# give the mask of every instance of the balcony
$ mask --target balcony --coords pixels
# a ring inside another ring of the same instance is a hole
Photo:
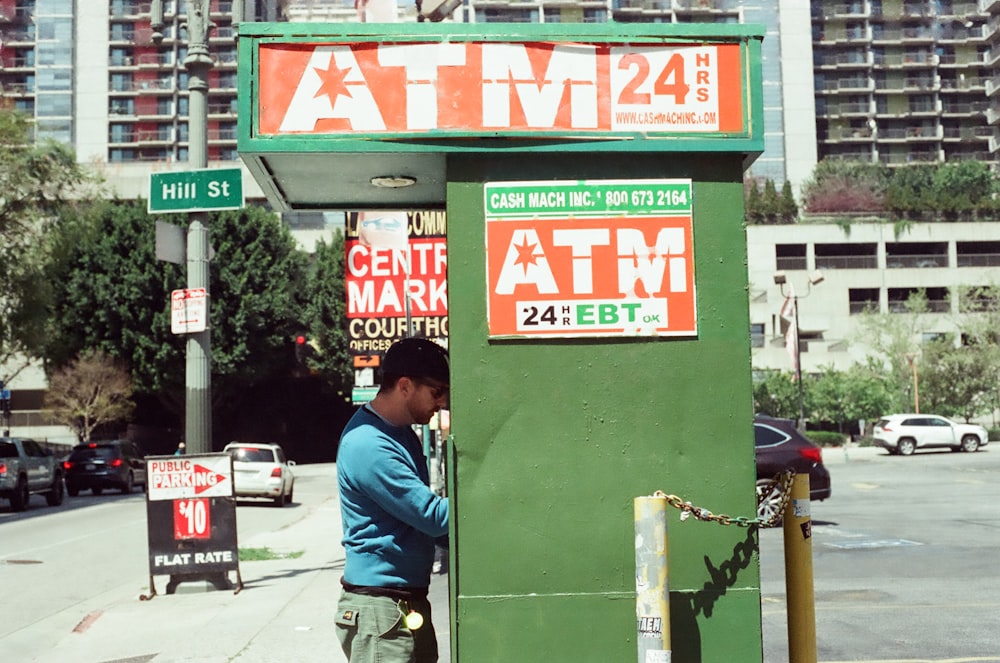
[[[874,82],[869,77],[853,77],[827,81],[824,83],[824,90],[831,93],[836,92],[852,93],[873,91],[875,87]]]
[[[926,164],[937,163],[941,161],[937,151],[918,151],[896,152],[887,154],[883,153],[879,154],[879,162],[888,166],[901,166],[917,164]]]
[[[839,127],[831,128],[827,133],[826,138],[828,142],[866,142],[872,139],[873,133],[871,129],[867,127]]]
[[[857,115],[867,116],[870,111],[870,105],[866,102],[847,102],[843,103],[836,103],[828,104],[825,113],[826,116],[832,117],[836,116]],[[821,111],[819,115],[825,115]]]
[[[938,55],[927,53],[889,53],[887,54],[877,55],[873,54],[873,62],[877,65],[888,68],[919,67],[925,67],[937,65],[938,60]]]
[[[945,127],[943,130],[943,139],[946,141],[959,141],[963,142],[974,141],[988,141],[993,135],[993,131],[991,127],[977,126],[972,127]]]
[[[901,143],[907,143],[923,141],[935,141],[940,139],[940,133],[936,128],[928,127],[890,127],[888,128],[880,128],[877,135],[878,142],[883,143],[888,143],[892,142]]]
[[[837,17],[850,18],[857,18],[866,17],[867,15],[862,2],[853,2],[851,3],[839,3],[831,5],[827,5],[823,7],[823,13],[825,18]]]

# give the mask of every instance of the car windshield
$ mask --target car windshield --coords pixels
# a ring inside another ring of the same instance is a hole
[[[274,462],[274,455],[272,449],[258,448],[241,447],[230,450],[234,460],[245,462]]]
[[[16,446],[10,442],[0,442],[0,458],[17,458],[18,454]]]
[[[108,446],[97,446],[93,447],[81,447],[74,450],[71,455],[70,460],[75,461],[100,460],[108,460],[115,459],[117,455],[115,448]]]

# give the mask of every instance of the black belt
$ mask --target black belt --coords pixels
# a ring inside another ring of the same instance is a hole
[[[428,587],[388,587],[366,586],[359,586],[351,584],[341,579],[341,583],[345,591],[361,595],[381,597],[387,597],[396,600],[403,600],[407,601],[416,600],[426,600],[428,595]]]

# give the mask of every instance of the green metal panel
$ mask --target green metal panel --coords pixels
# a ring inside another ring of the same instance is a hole
[[[454,645],[458,661],[630,661],[636,658],[633,498],[660,489],[722,514],[754,515],[754,468],[741,162],[735,155],[688,154],[681,157],[603,155],[599,158],[534,155],[530,160],[502,154],[488,160],[449,156],[448,178],[450,337],[453,370],[454,500],[453,568]],[[698,320],[698,337],[662,339],[487,339],[483,182],[507,180],[692,178],[694,190],[694,246]],[[679,520],[671,516],[669,552],[674,661],[760,661],[759,577],[754,542],[745,529]]]

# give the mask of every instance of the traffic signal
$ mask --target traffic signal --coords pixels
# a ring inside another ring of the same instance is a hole
[[[304,334],[297,334],[294,339],[295,347],[295,355],[296,361],[300,366],[304,366],[305,364],[307,353],[307,340]]]

